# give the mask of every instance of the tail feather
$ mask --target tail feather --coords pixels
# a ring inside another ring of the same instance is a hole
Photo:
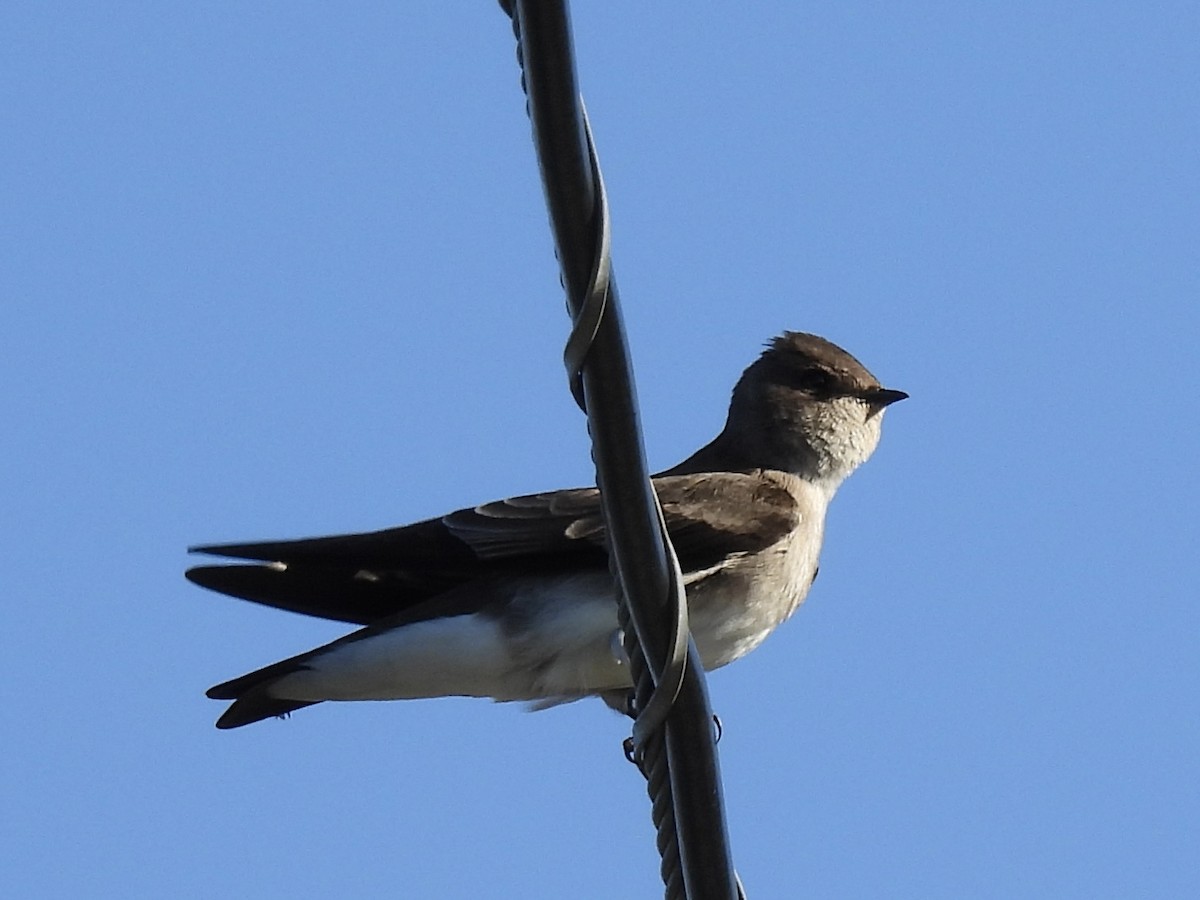
[[[305,662],[314,654],[310,652],[278,662],[214,686],[205,693],[209,698],[234,701],[218,719],[216,727],[220,729],[231,729],[272,717],[283,717],[295,710],[321,702],[283,699],[270,695],[270,689],[275,682],[284,676],[307,668]]]
[[[195,584],[222,593],[261,604],[316,617],[362,625],[387,617],[422,597],[422,592],[405,585],[399,590],[395,582],[357,578],[352,571],[313,566],[287,567],[280,565],[235,565],[198,566],[187,570],[186,577]]]
[[[264,691],[253,691],[236,700],[221,716],[216,723],[216,727],[223,730],[232,729],[273,717],[285,717],[293,711],[321,701],[304,701],[282,700],[268,696]]]

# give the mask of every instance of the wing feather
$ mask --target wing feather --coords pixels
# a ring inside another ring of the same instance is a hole
[[[233,596],[299,613],[367,625],[424,604],[430,618],[443,613],[435,599],[443,592],[477,578],[492,575],[560,571],[565,567],[605,567],[607,537],[598,490],[585,488],[513,497],[406,526],[367,533],[297,540],[195,547],[194,552],[264,562],[268,565],[199,566],[186,573],[195,583]],[[685,573],[712,568],[732,554],[752,553],[778,542],[797,524],[799,513],[795,499],[779,481],[762,471],[661,476],[654,480],[670,534]],[[457,615],[464,611],[461,599],[453,605]]]

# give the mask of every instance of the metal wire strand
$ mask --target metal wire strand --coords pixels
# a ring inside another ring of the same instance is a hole
[[[652,494],[663,552],[668,564],[669,584],[665,612],[672,625],[665,658],[661,665],[648,667],[654,683],[648,697],[639,697],[632,737],[635,756],[640,756],[649,733],[665,726],[667,716],[681,689],[686,669],[689,635],[686,596],[679,562],[669,538],[664,515],[657,494]],[[587,411],[583,387],[583,368],[609,304],[611,269],[611,221],[604,182],[585,105],[580,101],[589,161],[595,186],[596,245],[592,270],[584,299],[575,316],[563,356],[572,390],[581,409]],[[634,623],[634,637],[646,633],[646,627],[638,623],[636,609],[628,608]]]
[[[633,610],[620,589],[621,581],[614,558],[610,553],[610,567],[618,592],[618,620],[624,636],[624,649],[632,670],[634,689],[629,712],[635,719],[627,753],[646,778],[660,860],[660,871],[668,900],[686,900],[687,895],[677,831],[668,754],[661,730],[683,683],[688,642],[687,609],[681,570],[667,535],[661,507],[654,495],[664,549],[672,563],[671,595],[675,625],[665,671],[654,671],[643,652]],[[607,196],[585,107],[581,110],[595,189],[596,246],[593,266],[585,297],[573,319],[573,326],[564,350],[564,359],[573,396],[583,412],[588,412],[583,381],[583,368],[609,304],[611,269],[611,232]]]
[[[729,856],[711,722],[702,669],[688,634],[682,580],[646,470],[629,365],[610,262],[607,204],[594,145],[576,88],[565,2],[546,0],[500,0],[512,18],[517,50],[565,290],[575,323],[565,353],[574,396],[588,416],[599,485],[610,538],[610,565],[621,588],[619,615],[635,689],[633,755],[647,779],[668,899],[727,900],[740,894]]]

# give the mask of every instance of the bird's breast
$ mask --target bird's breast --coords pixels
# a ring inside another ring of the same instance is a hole
[[[759,645],[772,631],[793,614],[805,598],[816,574],[822,541],[825,504],[824,495],[815,489],[789,484],[789,489],[802,501],[796,526],[776,543],[758,552],[733,556],[704,576],[695,580],[688,588],[691,629],[706,669],[718,668],[741,657]]]

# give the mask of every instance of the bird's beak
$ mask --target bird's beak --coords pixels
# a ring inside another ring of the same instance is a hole
[[[889,389],[880,387],[861,392],[860,397],[875,408],[881,409],[894,403],[909,398],[908,394],[902,391]]]

